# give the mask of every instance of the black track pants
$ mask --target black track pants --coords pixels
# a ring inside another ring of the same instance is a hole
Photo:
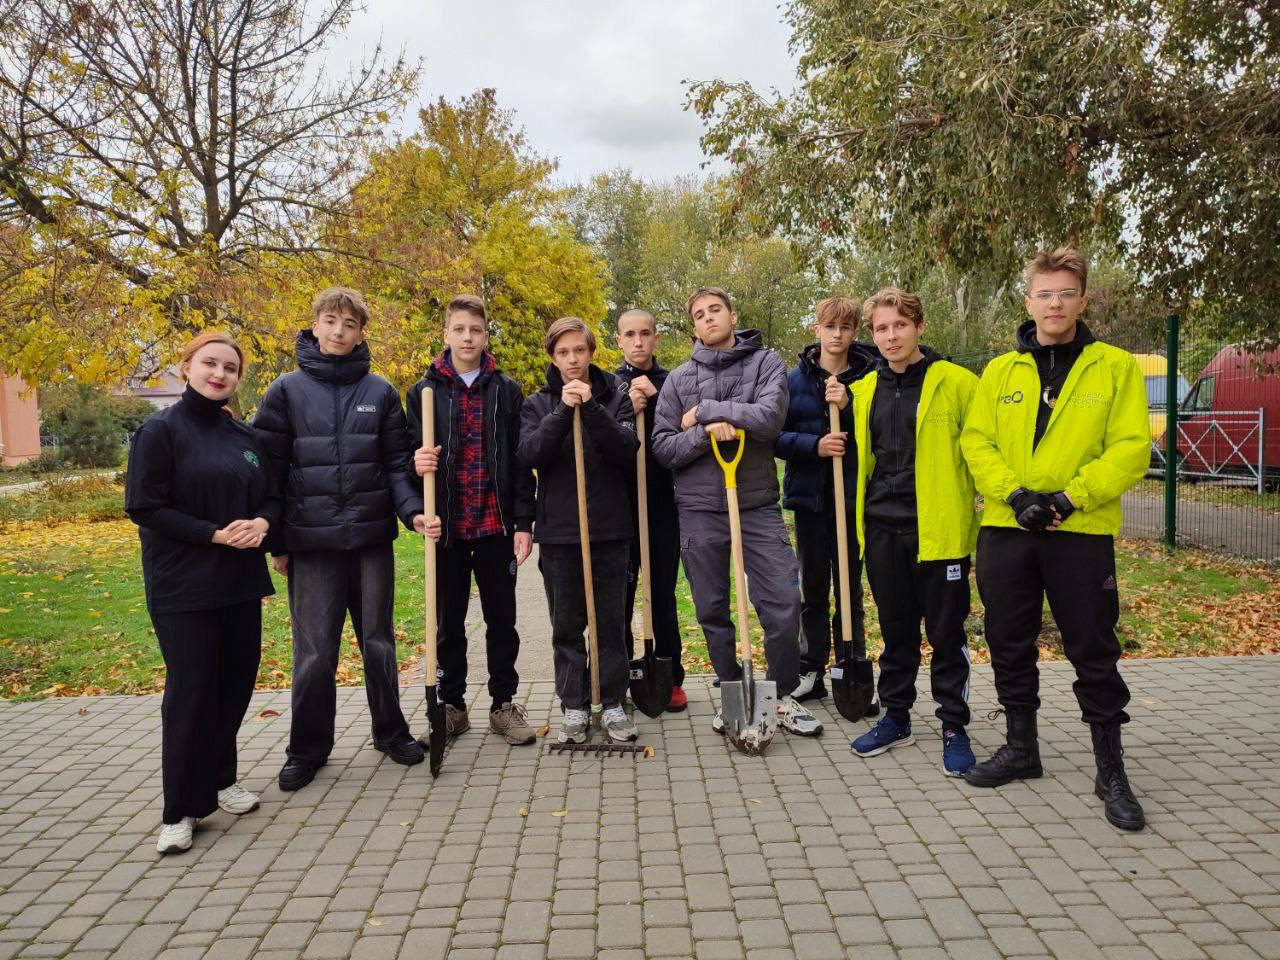
[[[904,718],[916,699],[916,680],[921,660],[921,620],[932,649],[930,669],[932,694],[938,706],[936,714],[943,723],[961,726],[968,725],[970,713],[967,701],[970,671],[964,624],[970,609],[969,558],[918,562],[918,537],[914,531],[899,531],[869,522],[865,529],[865,564],[884,640],[884,651],[880,658],[879,697],[886,711]]]
[[[1035,533],[1013,528],[983,527],[978,540],[977,582],[985,607],[985,634],[990,649],[998,698],[1004,709],[1038,709],[1038,643],[1045,597],[1060,631],[1065,653],[1077,673],[1073,688],[1085,723],[1128,722],[1125,710],[1131,695],[1117,668],[1121,650],[1115,629],[1120,616],[1112,536],[1051,531]]]

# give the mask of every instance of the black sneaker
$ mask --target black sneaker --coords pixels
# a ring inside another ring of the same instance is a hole
[[[425,759],[425,753],[421,744],[411,736],[406,734],[401,738],[389,743],[375,743],[375,748],[397,763],[408,766],[419,764]]]
[[[316,761],[299,757],[290,757],[286,761],[278,776],[278,784],[281,790],[289,792],[299,790],[312,782],[317,771],[325,765],[325,761]]]

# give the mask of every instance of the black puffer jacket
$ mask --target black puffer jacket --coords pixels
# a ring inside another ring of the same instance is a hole
[[[582,426],[590,539],[594,541],[626,540],[635,535],[627,478],[634,465],[638,442],[635,434],[633,410],[628,393],[617,378],[593,365],[588,368],[592,399],[582,406]],[[537,471],[537,491],[534,539],[540,543],[566,544],[579,542],[572,410],[560,400],[564,382],[554,364],[548,368],[545,386],[525,400],[522,415],[518,460]]]
[[[363,342],[345,357],[323,354],[309,328],[298,334],[295,352],[300,369],[272,382],[252,423],[270,457],[281,490],[285,492],[284,538],[286,551],[354,550],[397,537],[396,515],[411,526],[415,494],[408,434],[399,395],[389,382],[369,372],[370,352]]]
[[[524,400],[519,384],[497,371],[496,366],[480,374],[474,385],[483,391],[484,449],[485,461],[497,500],[500,517],[506,533],[530,531],[533,523],[535,487],[531,471],[516,459],[520,428],[520,415]],[[434,362],[423,379],[410,388],[406,398],[406,414],[411,447],[415,450],[422,445],[422,391],[429,386],[434,394],[435,441],[441,448],[441,466],[437,473],[436,513],[442,518],[443,530],[441,544],[448,546],[452,542],[451,508],[454,502],[458,459],[463,442],[458,435],[458,395],[463,388],[461,382],[441,367],[441,358]],[[422,486],[414,471],[416,498],[413,512],[423,512]]]
[[[644,434],[646,457],[646,482],[648,509],[652,516],[671,516],[673,523],[676,516],[673,478],[670,470],[657,460],[653,450],[652,439],[657,399],[656,394],[646,407],[644,421]],[[650,369],[640,370],[624,362],[614,373],[622,382],[623,388],[628,390],[633,379],[644,375],[660,393],[669,373],[655,358]],[[628,473],[628,479],[632,495],[635,500],[635,473]]]

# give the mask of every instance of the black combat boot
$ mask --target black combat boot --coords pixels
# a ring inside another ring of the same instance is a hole
[[[1117,723],[1105,724],[1092,724],[1091,729],[1097,772],[1095,780],[1095,795],[1104,802],[1106,819],[1115,827],[1129,831],[1141,831],[1145,825],[1144,813],[1130,786],[1123,764],[1123,751],[1121,745],[1121,725]]]
[[[1007,710],[1006,714],[1007,730],[1007,741],[989,760],[974,765],[964,775],[964,779],[971,785],[982,787],[997,787],[1018,779],[1040,778],[1043,774],[1038,748],[1036,717],[1035,710]]]

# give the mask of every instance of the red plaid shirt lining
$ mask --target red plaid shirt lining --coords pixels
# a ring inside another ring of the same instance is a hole
[[[451,533],[454,538],[468,540],[504,533],[504,529],[492,480],[487,468],[484,429],[484,391],[486,382],[496,368],[493,358],[489,353],[483,354],[480,376],[468,388],[452,365],[450,356],[446,351],[436,361],[437,369],[450,378],[453,394],[454,423],[457,440],[455,451],[455,483],[451,485],[450,518]]]

